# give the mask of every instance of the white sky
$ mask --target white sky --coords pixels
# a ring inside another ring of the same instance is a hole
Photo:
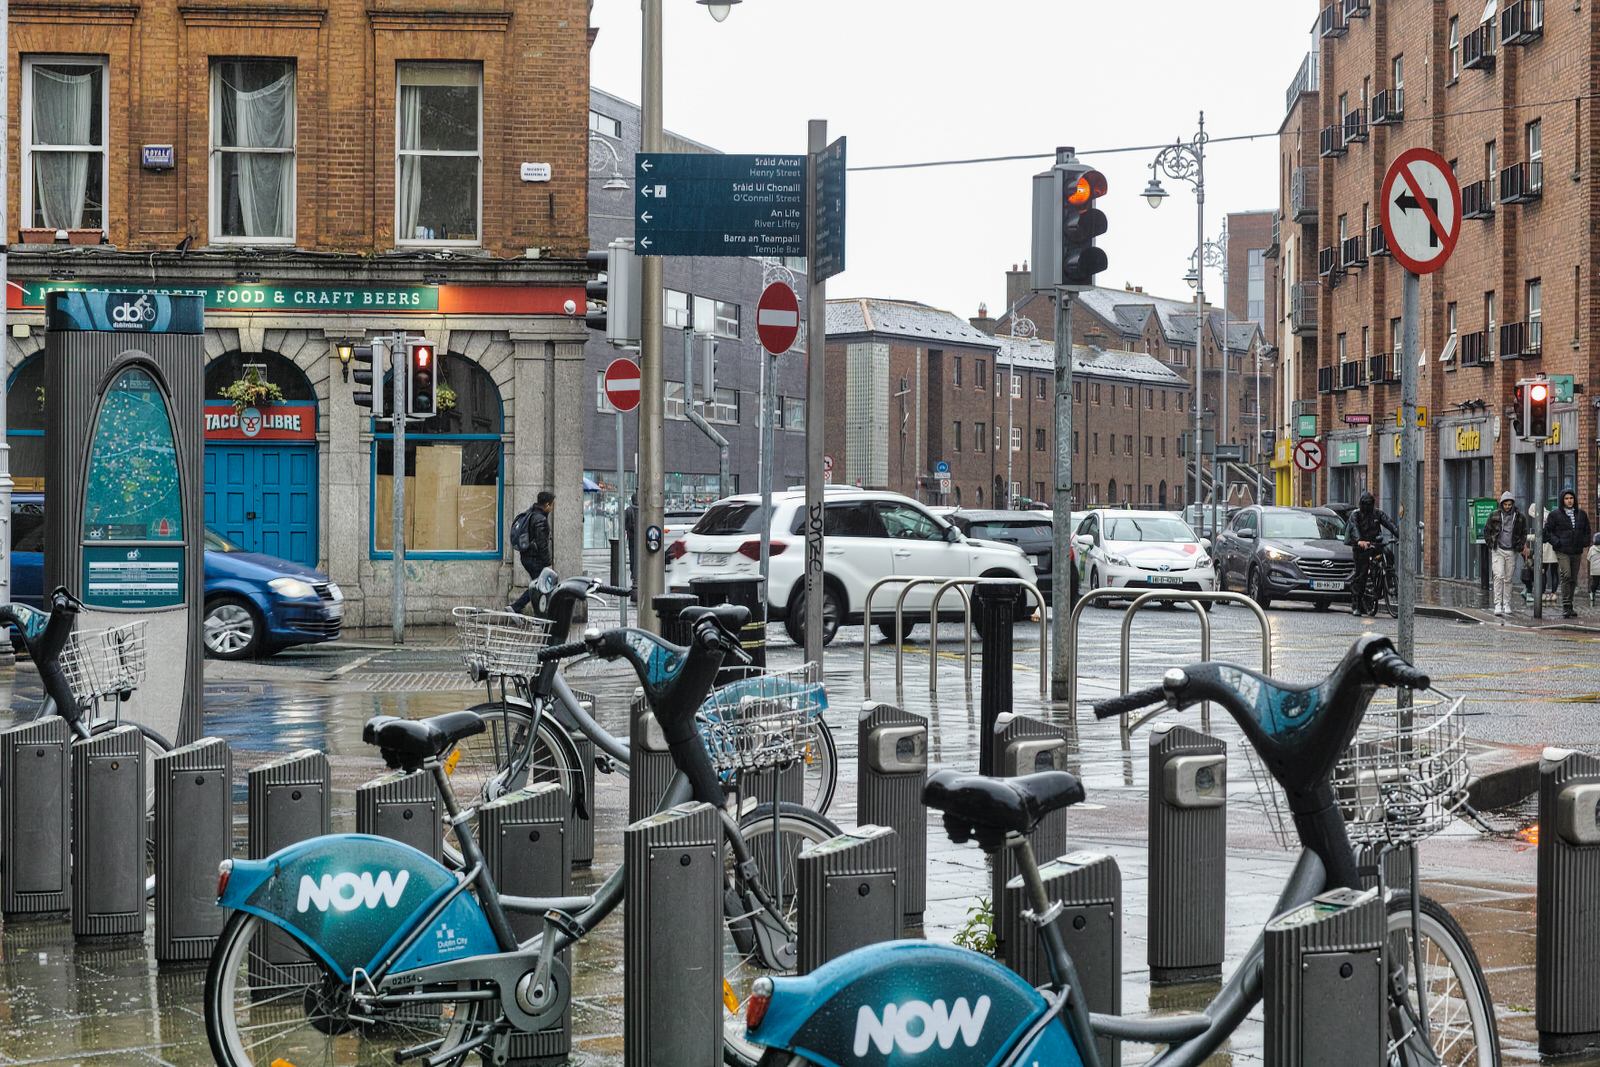
[[[1108,177],[1108,233],[1099,240],[1111,263],[1100,284],[1134,284],[1164,296],[1191,297],[1182,277],[1195,244],[1195,199],[1189,183],[1163,179],[1171,197],[1156,211],[1141,198],[1155,151],[1090,156],[1083,150],[1189,141],[1202,108],[1212,137],[1275,133],[1284,116],[1284,93],[1309,45],[1316,5],[1288,0],[843,0],[744,0],[718,25],[695,0],[664,0],[664,115],[668,129],[730,153],[804,153],[808,119],[827,119],[830,140],[846,134],[850,166],[1051,152],[1059,145],[1073,145]],[[1030,256],[1031,175],[1050,166],[1044,159],[848,175],[847,271],[829,281],[829,295],[910,298],[971,317],[982,301],[997,315],[1004,304],[1004,271]],[[1225,212],[1275,207],[1276,137],[1214,145],[1207,153],[1206,236],[1217,238]],[[640,0],[595,0],[591,20],[600,32],[591,57],[593,85],[636,102],[640,99]],[[1208,299],[1221,303],[1221,274],[1209,273]]]

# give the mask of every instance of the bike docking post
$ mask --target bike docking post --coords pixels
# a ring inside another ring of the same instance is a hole
[[[1069,746],[1065,730],[1038,720],[1007,712],[992,733],[996,759],[995,776],[1013,777],[1049,770],[1066,770]],[[1004,939],[1020,920],[1010,913],[1006,886],[1020,874],[1012,849],[1006,848],[997,853],[992,870],[991,883],[997,958],[1008,959],[1009,945]],[[1066,851],[1067,809],[1059,809],[1046,815],[1028,838],[1036,856],[1059,856]],[[1025,898],[1019,893],[1014,899],[1022,904]]]
[[[625,891],[624,972],[624,1062],[627,1067],[704,1067],[721,1061],[723,1039],[721,1014],[711,1009],[723,997],[723,897],[722,825],[716,807],[693,801],[634,822],[624,832]]]
[[[1600,1046],[1600,957],[1593,948],[1600,925],[1600,913],[1596,909],[1596,886],[1600,881],[1600,757],[1547,747],[1541,757],[1538,802],[1539,837],[1537,855],[1535,1004],[1540,1053],[1554,1055],[1582,1053]]]
[[[248,811],[247,858],[262,859],[291,844],[331,832],[331,796],[328,758],[323,752],[305,748],[258,765],[247,772]],[[303,948],[288,935],[271,926],[264,931],[259,949],[267,961],[288,970],[294,981],[313,981],[319,973],[319,965],[311,962]]]
[[[1153,728],[1149,740],[1149,788],[1148,853],[1149,881],[1148,958],[1151,985],[1170,985],[1219,979],[1225,949],[1226,907],[1226,821],[1227,743],[1178,724],[1162,723]]]
[[[534,897],[561,897],[569,895],[572,835],[568,833],[569,798],[559,785],[549,782],[536,784],[485,803],[478,813],[478,836],[486,867],[498,890],[504,895]],[[571,1000],[557,1024],[533,1034],[512,1034],[508,1051],[511,1060],[566,1060],[571,1048]],[[526,941],[544,929],[544,916],[522,911],[508,911],[507,917],[518,941]],[[562,960],[570,969],[571,949],[562,951]]]
[[[977,608],[977,627],[983,646],[983,661],[980,679],[980,735],[979,774],[995,775],[995,732],[999,716],[1013,710],[1013,656],[1012,623],[1020,583],[995,582],[978,585],[972,592]]]
[[[143,938],[146,922],[145,864],[146,842],[144,740],[139,728],[129,724],[73,742],[71,755],[73,793],[72,824],[73,877],[72,882],[72,925],[74,938]]]
[[[592,864],[594,853],[594,809],[596,762],[596,748],[594,742],[581,730],[574,727],[569,732],[576,746],[582,766],[588,809],[587,818],[573,809],[572,816],[571,864],[575,867],[587,868]],[[573,696],[588,715],[593,718],[597,702],[594,694],[573,689]]]
[[[159,966],[206,963],[229,915],[214,904],[218,865],[232,855],[233,811],[231,750],[221,738],[207,738],[156,756],[153,761],[155,784],[155,957]]]
[[[1054,923],[1075,963],[1087,1009],[1100,1014],[1120,1015],[1122,1010],[1122,882],[1119,865],[1108,855],[1085,851],[1067,855],[1039,866],[1049,901],[1060,901],[1064,909]],[[1006,965],[1035,987],[1046,985],[1052,978],[1036,925],[1022,915],[1030,907],[1020,874],[1005,883],[1003,909],[996,909],[1009,925],[1002,935],[997,926],[997,939],[1007,944]],[[1102,1064],[1120,1064],[1119,1040],[1103,1035],[1097,1039]]]
[[[926,905],[927,838],[927,810],[921,799],[928,773],[928,722],[922,716],[885,703],[867,701],[858,718],[858,752],[857,824],[889,827],[896,831],[903,921],[908,926],[921,926]]]
[[[1342,888],[1327,892],[1269,922],[1264,935],[1264,1062],[1267,1067],[1376,1067],[1387,1062],[1387,998],[1385,994],[1384,949],[1387,907],[1377,889],[1361,891]]]
[[[355,793],[356,832],[386,837],[406,844],[437,860],[442,857],[443,833],[440,796],[431,772],[421,769],[412,772],[395,771],[357,786]]]
[[[0,852],[0,918],[6,923],[65,914],[70,910],[69,893],[71,870],[70,823],[69,726],[63,718],[52,716],[0,731]]]
[[[636,687],[630,704],[629,727],[630,760],[629,765],[629,820],[635,822],[655,812],[676,769],[662,730],[644,697],[642,687]],[[690,594],[662,594],[652,598],[651,605],[657,614],[661,636],[670,642],[682,646],[689,645],[690,635],[681,620],[682,610],[697,605],[698,599]]]
[[[902,851],[897,833],[892,828],[864,824],[803,852],[796,858],[799,934],[797,971],[802,975],[841,955],[870,944],[897,939],[901,933],[904,908],[898,868]]]

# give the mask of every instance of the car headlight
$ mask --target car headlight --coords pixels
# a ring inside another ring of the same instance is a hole
[[[1203,569],[1211,566],[1211,560],[1208,556],[1202,555],[1195,560],[1193,567],[1196,569]]]
[[[1263,551],[1267,558],[1278,561],[1291,561],[1295,558],[1290,552],[1275,548],[1268,548]]]
[[[1107,553],[1107,563],[1114,566],[1126,567],[1130,566],[1129,561],[1123,556]]]
[[[278,594],[288,599],[296,599],[315,598],[317,593],[311,584],[299,578],[287,577],[280,577],[271,580],[267,583],[269,588]]]

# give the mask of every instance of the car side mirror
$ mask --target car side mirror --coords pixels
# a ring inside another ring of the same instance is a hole
[[[1203,537],[1200,539],[1200,543],[1203,549],[1208,552],[1212,551],[1213,545],[1212,539]]]
[[[944,538],[945,542],[953,544],[960,543],[963,539],[959,529],[954,526],[947,526],[945,529]]]
[[[1237,532],[1238,537],[1245,540],[1254,540],[1257,536],[1256,531],[1251,529],[1243,529]]]

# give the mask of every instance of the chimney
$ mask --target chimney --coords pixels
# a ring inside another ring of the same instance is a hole
[[[1097,327],[1092,327],[1086,334],[1085,341],[1090,347],[1106,348],[1109,338],[1107,334]]]
[[[1143,294],[1143,290],[1142,286],[1134,286],[1134,292],[1138,294]]]
[[[994,335],[997,321],[989,317],[986,303],[980,303],[977,316],[969,319],[969,323],[978,330],[990,336]]]
[[[1031,295],[1031,273],[1028,268],[1028,263],[1024,261],[1020,270],[1014,264],[1006,276],[1006,310],[1016,307],[1018,303]]]

